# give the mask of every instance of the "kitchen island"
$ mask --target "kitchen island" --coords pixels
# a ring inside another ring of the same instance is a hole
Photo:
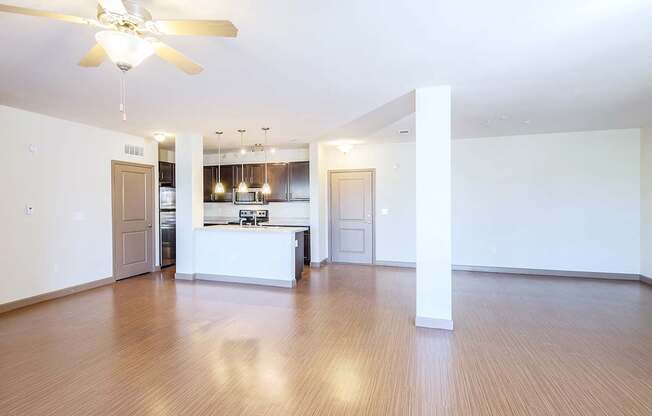
[[[177,278],[192,280],[193,279],[252,284],[292,288],[303,273],[304,232],[309,231],[307,227],[246,226],[231,225],[214,225],[194,229],[195,246],[194,261],[195,275],[177,275]]]

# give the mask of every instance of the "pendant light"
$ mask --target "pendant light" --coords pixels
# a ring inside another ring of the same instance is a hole
[[[265,135],[264,149],[265,171],[265,180],[264,184],[262,188],[262,193],[263,195],[267,195],[271,194],[271,188],[268,182],[268,178],[267,157],[267,139],[268,131],[271,129],[268,127],[263,127],[262,130],[263,130]]]
[[[248,192],[248,187],[244,179],[244,154],[241,150],[242,155],[241,174],[241,181],[239,184],[237,191],[239,193],[244,193]],[[246,130],[242,129],[241,129],[237,131],[240,133],[241,139],[241,147],[243,151],[244,149],[244,143],[243,134],[244,134]]]
[[[214,193],[217,194],[222,194],[225,192],[225,188],[221,182],[221,136],[223,133],[222,131],[218,131],[216,132],[218,139],[218,179],[214,189]]]

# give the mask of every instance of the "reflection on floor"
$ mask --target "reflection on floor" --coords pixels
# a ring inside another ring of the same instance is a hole
[[[0,413],[4,415],[143,415],[148,414],[181,415],[411,415],[652,415],[652,288],[637,283],[457,272],[454,279],[454,306],[455,332],[418,329],[413,326],[415,293],[414,270],[404,269],[333,265],[307,274],[296,290],[200,282],[174,282],[169,271],[137,278],[0,315]]]

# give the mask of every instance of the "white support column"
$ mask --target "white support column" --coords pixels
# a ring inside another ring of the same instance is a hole
[[[417,254],[416,301],[416,326],[423,327],[453,330],[452,309],[451,232],[451,90],[448,85],[417,89],[415,93],[416,125],[416,238]]]
[[[175,147],[176,212],[176,279],[193,279],[195,271],[194,266],[194,229],[203,226],[203,136],[196,134],[183,133],[176,136]]]
[[[319,187],[319,158],[319,143],[315,142],[309,144],[310,178],[310,210],[311,258],[311,264],[319,264],[321,257],[320,242],[320,228],[319,224],[320,212]]]
[[[316,266],[320,264],[327,256],[323,242],[325,235],[329,231],[324,228],[326,209],[324,176],[324,166],[323,145],[317,142],[309,144],[310,174],[310,216],[311,238],[311,264]]]

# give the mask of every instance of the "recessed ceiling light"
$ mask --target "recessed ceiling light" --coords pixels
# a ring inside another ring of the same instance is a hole
[[[270,150],[270,151],[272,154],[276,153],[276,148],[272,147]]]

